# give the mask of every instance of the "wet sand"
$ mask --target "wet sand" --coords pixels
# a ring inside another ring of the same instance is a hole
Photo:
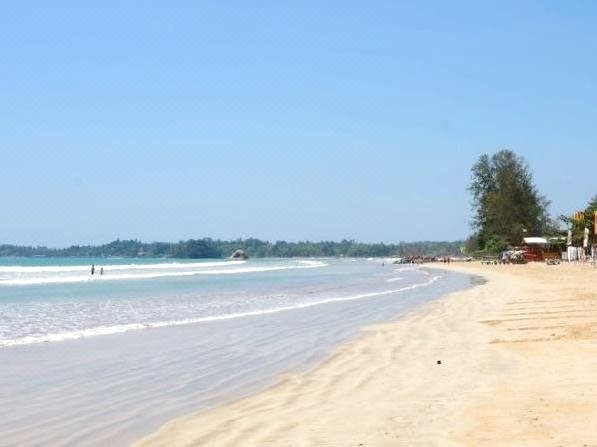
[[[597,269],[589,266],[571,265],[547,266],[543,264],[492,266],[471,263],[449,265],[450,270],[480,275],[488,281],[471,289],[448,295],[392,323],[365,328],[362,338],[338,348],[327,361],[306,375],[284,375],[277,385],[263,392],[208,411],[173,420],[137,444],[141,446],[410,446],[570,446],[597,445],[597,281]]]

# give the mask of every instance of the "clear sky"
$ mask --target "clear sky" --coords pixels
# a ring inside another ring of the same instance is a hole
[[[272,1],[106,2],[11,2],[0,14],[0,243],[45,244],[52,246],[107,242],[118,237],[170,241],[195,237],[233,238],[252,236],[272,240],[358,239],[362,241],[439,240],[462,238],[469,234],[470,199],[466,190],[471,166],[481,153],[509,148],[528,159],[539,188],[551,201],[554,215],[581,208],[597,190],[597,5],[590,1],[401,2],[397,1],[280,2]]]

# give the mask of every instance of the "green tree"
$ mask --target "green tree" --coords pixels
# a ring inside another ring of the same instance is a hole
[[[568,216],[562,215],[558,218],[565,223],[572,231],[572,241],[574,245],[581,245],[584,238],[584,230],[585,228],[589,229],[589,241],[593,243],[597,242],[597,237],[595,236],[594,225],[594,214],[597,209],[597,194],[592,197],[585,209],[576,216]]]
[[[469,187],[473,200],[472,204],[474,213],[472,224],[479,249],[486,249],[493,252],[498,251],[508,244],[514,245],[519,244],[525,235],[541,235],[549,223],[549,218],[547,210],[549,203],[544,196],[540,195],[532,180],[532,174],[528,165],[523,158],[508,150],[502,150],[490,156],[484,153],[471,169],[472,177]]]
[[[174,248],[173,256],[179,258],[216,258],[220,257],[220,253],[216,248],[214,242],[209,238],[196,240],[190,239],[186,241],[182,241]]]

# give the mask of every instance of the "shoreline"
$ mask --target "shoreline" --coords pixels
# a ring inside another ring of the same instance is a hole
[[[9,290],[0,288],[2,305],[8,316],[20,313],[24,320],[34,322],[50,308],[54,311],[44,320],[46,333],[61,335],[48,343],[31,343],[0,349],[6,367],[0,383],[7,392],[2,395],[1,403],[12,410],[0,423],[5,442],[16,445],[64,443],[98,445],[128,445],[176,418],[216,407],[262,391],[275,384],[281,375],[289,373],[302,374],[323,362],[336,347],[358,337],[363,326],[389,321],[450,291],[460,290],[472,285],[469,275],[441,275],[428,270],[382,267],[378,261],[329,260],[325,270],[249,275],[230,281],[222,274],[212,280],[125,282],[118,288],[111,285],[49,287],[46,294],[21,310],[19,298],[13,299]],[[200,324],[159,325],[114,333],[131,316],[162,322],[188,321],[194,314],[219,317]],[[89,336],[68,340],[59,329],[80,323],[83,327],[93,319],[110,323]],[[297,263],[276,262],[255,263],[255,267],[286,267]],[[25,297],[36,294],[39,289],[27,287],[15,290]],[[26,336],[28,326],[15,320],[16,326]],[[123,321],[113,321],[112,315],[118,315]],[[46,372],[41,376],[35,373],[41,368]]]
[[[364,327],[362,336],[339,347],[322,363],[303,374],[286,374],[273,386],[263,391],[213,409],[172,420],[150,435],[138,441],[135,445],[276,446],[331,445],[335,446],[422,445],[565,445],[597,442],[597,428],[591,428],[590,420],[597,420],[597,331],[597,293],[590,288],[597,278],[597,271],[589,266],[528,264],[520,266],[484,266],[473,264],[429,265],[425,267],[482,276],[487,282],[466,290],[446,295],[390,323]]]

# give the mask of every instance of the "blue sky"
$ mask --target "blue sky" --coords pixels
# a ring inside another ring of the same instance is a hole
[[[592,2],[351,2],[122,2],[104,1],[95,6],[74,2],[24,2],[4,7],[0,22],[0,186],[3,212],[0,221],[0,243],[63,245],[106,242],[118,237],[173,241],[192,237],[285,239],[386,241],[463,238],[469,233],[470,199],[466,190],[471,166],[481,153],[510,148],[528,160],[539,188],[552,202],[553,215],[580,209],[597,191],[596,111],[597,97],[597,6]]]

